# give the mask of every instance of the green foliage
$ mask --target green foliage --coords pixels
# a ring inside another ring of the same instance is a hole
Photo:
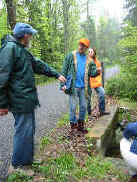
[[[19,173],[15,173],[13,174],[8,177],[8,181],[6,182],[32,182],[32,180],[33,182],[32,177],[29,177],[23,174]]]
[[[0,11],[0,41],[1,43],[1,39],[2,37],[10,32],[7,26],[7,16],[5,4],[3,4],[3,7]]]
[[[118,76],[111,79],[107,81],[106,90],[106,94],[108,95],[117,97],[122,98],[128,98],[132,100],[137,100],[137,84],[135,84],[135,80],[126,73],[126,75],[125,72],[122,73]]]
[[[127,21],[131,22],[133,26],[137,26],[137,0],[125,0],[125,8],[128,12],[128,13],[125,18],[125,21]]]
[[[59,0],[53,0],[55,1],[49,0],[45,1],[37,0],[16,0],[14,2],[16,6],[16,22],[23,22],[31,24],[34,28],[38,30],[38,34],[34,38],[32,45],[31,51],[33,55],[42,59],[55,68],[60,71],[62,67],[63,60],[66,52],[64,48],[66,45],[68,49],[67,52],[71,51],[75,49],[77,45],[80,33],[76,34],[80,28],[79,19],[80,12],[78,7],[79,5],[76,0],[67,1]],[[3,0],[3,7],[0,11],[1,16],[0,19],[0,39],[4,35],[11,32],[10,27],[7,22],[7,16],[6,7]],[[65,34],[66,30],[69,33]],[[67,42],[65,41],[67,38]],[[66,16],[67,13],[67,18]]]
[[[107,87],[107,93],[110,95],[118,96],[124,98],[122,97],[127,97],[131,99],[137,100],[137,73],[136,75],[137,67],[137,47],[136,43],[137,37],[137,29],[129,24],[129,25],[124,27],[123,32],[123,37],[119,42],[119,47],[121,51],[122,56],[124,56],[124,61],[122,61],[122,71],[121,75],[116,78],[114,78],[108,82]]]
[[[137,37],[137,29],[129,24],[130,25],[126,26],[125,27],[123,30],[123,37],[119,42],[119,47],[121,51],[121,55],[124,56],[124,61],[121,62],[122,66],[122,70],[121,75],[116,78],[111,79],[108,83],[107,86],[107,93],[110,95],[112,95],[124,98],[125,97],[129,97],[127,98],[133,99],[137,101],[137,73],[136,75],[137,69],[137,43],[136,45]]]
[[[89,16],[87,20],[83,23],[81,24],[81,28],[82,28],[84,32],[86,37],[90,40],[91,44],[92,47],[96,47],[97,46],[96,33],[95,21],[93,17]]]

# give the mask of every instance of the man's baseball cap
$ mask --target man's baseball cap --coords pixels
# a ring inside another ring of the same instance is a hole
[[[24,23],[17,23],[14,28],[13,30],[13,34],[18,38],[20,38],[24,37],[25,34],[35,35],[37,32],[38,31],[34,29],[31,25]]]
[[[84,38],[83,38],[81,39],[80,39],[79,43],[84,44],[88,49],[90,46],[90,41],[88,39]]]

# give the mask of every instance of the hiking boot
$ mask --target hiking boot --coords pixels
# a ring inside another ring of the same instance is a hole
[[[100,117],[105,115],[109,115],[111,113],[109,112],[100,112]]]
[[[75,134],[77,130],[78,126],[78,124],[76,123],[70,123],[71,129],[71,134]]]
[[[79,120],[78,123],[78,131],[82,132],[83,134],[87,134],[88,132],[87,128],[86,130],[84,126],[84,121]]]
[[[135,175],[131,177],[129,182],[137,182],[137,175]]]

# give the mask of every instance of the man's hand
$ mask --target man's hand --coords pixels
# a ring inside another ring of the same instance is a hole
[[[63,92],[64,91],[66,90],[66,86],[64,86],[61,88]]]
[[[8,114],[8,109],[0,109],[0,116],[3,116]]]
[[[59,76],[58,80],[61,82],[66,82],[66,81],[65,77],[61,75],[62,76]]]
[[[102,70],[101,68],[98,68],[97,71],[99,74],[103,71]]]

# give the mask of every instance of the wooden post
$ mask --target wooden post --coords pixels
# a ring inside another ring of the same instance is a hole
[[[102,83],[104,89],[105,79],[105,73],[104,64],[105,63],[101,62],[102,74]]]

